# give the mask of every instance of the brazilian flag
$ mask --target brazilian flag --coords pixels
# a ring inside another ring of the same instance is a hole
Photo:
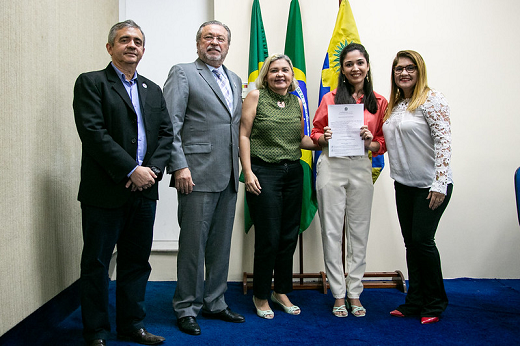
[[[293,93],[301,99],[303,107],[304,127],[304,133],[310,136],[310,123],[307,94],[306,77],[306,69],[301,14],[298,0],[292,0],[290,6],[284,53],[293,61],[294,74],[299,86]],[[317,204],[316,195],[313,186],[313,179],[312,166],[313,158],[312,151],[302,149],[302,155],[300,161],[303,168],[304,175],[303,188],[302,211],[300,223],[300,233],[307,229],[312,221],[317,210]]]
[[[248,84],[254,83],[265,60],[268,56],[268,51],[266,38],[262,18],[259,0],[253,0],[251,18],[250,41],[249,55],[248,76]]]
[[[266,40],[259,0],[254,0],[253,2],[251,16],[250,45],[249,54],[248,77],[248,89],[249,91],[257,87],[253,85],[265,60],[268,56],[267,40]],[[246,234],[249,231],[253,224],[253,222],[250,215],[248,206],[244,195],[244,225]],[[243,172],[240,177],[240,181],[244,182]]]

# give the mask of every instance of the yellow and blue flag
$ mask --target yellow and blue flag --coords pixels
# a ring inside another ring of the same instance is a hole
[[[343,0],[340,5],[334,29],[327,51],[323,65],[322,70],[320,88],[319,103],[325,94],[333,90],[337,87],[338,78],[340,71],[340,67],[339,56],[343,48],[350,43],[361,43],[360,40],[356,24],[348,0]]]
[[[290,58],[293,63],[294,73],[299,86],[293,93],[301,99],[303,107],[304,127],[304,133],[310,136],[310,123],[307,94],[306,77],[306,69],[301,14],[298,0],[292,0],[290,6],[287,28],[284,53]],[[317,210],[317,201],[315,192],[313,188],[313,179],[312,166],[313,158],[312,151],[302,149],[302,156],[300,160],[304,173],[303,189],[302,210],[300,225],[300,233],[307,229],[312,221]]]
[[[340,74],[340,64],[339,57],[342,50],[345,46],[351,43],[361,43],[359,35],[352,11],[348,0],[342,0],[339,9],[334,29],[323,64],[321,78],[319,94],[319,103],[321,103],[322,97],[327,93],[333,90],[337,87],[339,72]],[[369,155],[372,160],[372,173],[374,184],[384,166],[384,155],[377,156],[372,159],[370,151]],[[316,161],[319,156],[318,151],[315,156]]]

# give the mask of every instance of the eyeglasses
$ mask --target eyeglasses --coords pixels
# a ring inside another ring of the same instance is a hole
[[[204,40],[208,42],[212,42],[216,38],[219,43],[223,43],[226,42],[226,37],[224,36],[217,36],[207,35],[203,37],[203,41]]]
[[[405,70],[410,74],[414,73],[417,69],[418,68],[414,65],[409,65],[404,67],[402,66],[398,66],[394,68],[395,75],[396,74],[400,74]]]

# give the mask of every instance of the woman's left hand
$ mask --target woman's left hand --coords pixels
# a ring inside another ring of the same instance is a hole
[[[367,125],[363,125],[361,128],[360,133],[361,138],[364,140],[364,146],[368,149],[373,140],[373,136],[371,132],[368,128]]]
[[[261,187],[259,182],[256,176],[253,172],[245,172],[244,174],[246,191],[252,193],[258,196],[261,192]]]
[[[432,191],[430,191],[427,198],[428,199],[430,200],[429,207],[431,210],[435,210],[437,208],[443,203],[445,196],[443,193]]]

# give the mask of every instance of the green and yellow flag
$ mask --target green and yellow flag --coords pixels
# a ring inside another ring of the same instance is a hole
[[[301,99],[303,107],[304,125],[304,131],[306,135],[310,135],[310,123],[308,105],[306,81],[306,69],[301,14],[298,0],[292,0],[290,6],[287,28],[284,53],[292,60],[293,64],[295,77],[299,86],[297,90],[292,92]],[[308,228],[314,217],[317,209],[317,201],[315,192],[313,186],[313,179],[312,166],[313,158],[312,151],[306,150],[302,150],[302,156],[300,160],[304,173],[303,189],[302,210],[300,225],[300,233]]]
[[[256,88],[254,83],[265,60],[268,56],[267,40],[266,40],[259,1],[260,0],[254,0],[253,2],[251,16],[250,44],[249,55],[248,78],[248,91]],[[246,199],[244,198],[244,222],[245,232],[247,233],[253,225]],[[240,177],[240,181],[244,182],[243,172]]]
[[[248,84],[254,83],[257,78],[262,65],[265,60],[268,56],[268,50],[262,18],[259,0],[253,0],[251,18],[250,41],[249,57],[248,76]]]

